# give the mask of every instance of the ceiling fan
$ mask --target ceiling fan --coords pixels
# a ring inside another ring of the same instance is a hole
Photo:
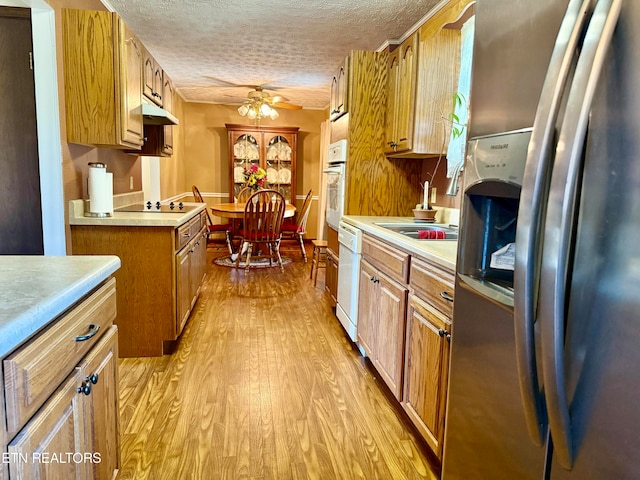
[[[221,87],[230,88],[252,88],[247,94],[246,98],[238,110],[241,115],[253,118],[271,117],[273,119],[278,117],[278,112],[272,107],[294,110],[299,110],[303,108],[302,106],[290,103],[288,99],[281,95],[270,95],[270,91],[279,89],[281,87],[269,87],[265,89],[266,84],[258,85],[244,85],[236,84],[210,76],[206,75],[207,78],[215,82]]]

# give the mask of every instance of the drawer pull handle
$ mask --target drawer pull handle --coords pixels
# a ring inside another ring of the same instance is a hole
[[[87,334],[79,336],[77,336],[75,340],[78,342],[80,342],[88,340],[97,334],[100,328],[100,325],[92,324],[89,325],[89,330]]]
[[[78,393],[82,393],[87,396],[90,395],[91,391],[91,385],[89,382],[85,382],[79,387],[78,388]]]
[[[98,381],[99,379],[99,375],[96,373],[95,373],[91,375],[92,376],[86,378],[87,382],[90,382],[95,385]]]
[[[454,300],[454,299],[448,292],[444,291],[440,293],[440,296],[444,299],[450,302],[453,302]]]

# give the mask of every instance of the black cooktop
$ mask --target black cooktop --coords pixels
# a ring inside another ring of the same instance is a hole
[[[115,209],[115,211],[122,212],[139,212],[174,213],[184,213],[198,208],[198,206],[192,205],[185,205],[181,202],[176,203],[172,202],[165,204],[158,202],[154,203],[150,202],[135,204],[129,205]]]

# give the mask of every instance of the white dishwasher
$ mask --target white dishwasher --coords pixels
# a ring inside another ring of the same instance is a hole
[[[338,230],[339,252],[339,258],[336,314],[342,325],[352,341],[356,341],[358,306],[358,297],[359,275],[362,246],[362,231],[357,228],[340,220]]]

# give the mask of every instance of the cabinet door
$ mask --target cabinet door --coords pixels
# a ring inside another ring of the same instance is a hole
[[[404,348],[405,324],[408,289],[404,286],[392,280],[378,271],[376,275],[378,290],[377,294],[379,305],[376,338],[376,353],[374,364],[383,379],[397,399],[401,400]]]
[[[86,359],[82,367],[85,383],[89,383],[91,388],[90,395],[85,397],[86,402],[85,415],[87,422],[86,430],[87,442],[84,451],[99,455],[99,461],[89,462],[89,467],[92,474],[90,478],[97,480],[109,480],[113,478],[114,473],[119,467],[118,383],[117,366],[117,326],[112,326],[101,341],[92,351]]]
[[[338,102],[338,76],[337,74],[332,77],[330,96],[330,120],[334,120],[339,112],[337,108]]]
[[[191,245],[189,244],[176,255],[176,273],[177,277],[176,288],[177,310],[176,315],[176,336],[179,336],[187,320],[191,306],[191,288],[190,267]]]
[[[275,135],[264,133],[263,143],[266,147],[264,167],[267,173],[268,187],[278,191],[291,203],[295,203],[295,168],[293,148],[295,147],[292,136],[285,134],[275,134]]]
[[[253,165],[262,166],[260,162],[260,155],[261,143],[259,142],[260,136],[256,132],[252,133],[246,133],[231,131],[229,133],[229,141],[231,164],[231,184],[233,187],[230,193],[230,200],[232,203],[246,183],[243,173],[245,168],[249,168]]]
[[[400,51],[397,49],[389,55],[387,75],[387,98],[385,128],[385,153],[396,152],[397,142],[397,116],[398,112],[397,99],[398,94],[397,91],[399,87],[398,84],[400,65]]]
[[[338,269],[338,264],[339,260],[332,250],[327,249],[326,265],[325,288],[329,294],[331,299],[332,306],[335,306],[337,302],[337,291]]]
[[[174,90],[173,85],[169,77],[165,74],[163,74],[163,87],[162,92],[163,108],[173,114],[173,94]],[[164,137],[162,147],[162,154],[169,156],[173,154],[173,125],[165,125],[163,127]]]
[[[364,349],[367,355],[373,359],[376,355],[376,337],[378,318],[378,285],[376,279],[377,270],[367,262],[363,260],[361,264],[359,284],[358,305],[357,337],[360,344]]]
[[[10,478],[25,480],[47,480],[51,479],[66,480],[79,480],[91,478],[88,472],[89,463],[82,461],[77,463],[68,457],[76,452],[86,452],[85,437],[84,395],[78,392],[83,380],[81,369],[76,369],[26,425],[8,446],[9,457],[17,459],[9,463]]]
[[[203,283],[206,271],[206,236],[203,229],[198,234],[191,255],[190,270],[191,268],[191,300],[190,309],[192,309],[197,300],[200,287]]]
[[[348,106],[348,71],[349,57],[347,56],[344,62],[332,79],[331,89],[330,110],[330,120],[333,121],[337,119],[347,112]]]
[[[414,34],[401,45],[399,57],[399,68],[396,88],[397,96],[396,104],[397,114],[396,136],[395,141],[397,144],[396,150],[400,152],[412,149],[414,125],[415,98],[417,67],[417,56],[416,52],[417,44],[417,34]]]
[[[121,120],[121,138],[124,143],[139,146],[143,144],[143,123],[141,111],[143,84],[143,68],[142,47],[138,40],[122,20],[118,19],[119,30],[120,74],[121,99],[120,104],[121,110],[120,114]]]
[[[405,366],[405,384],[403,400],[403,407],[438,458],[442,457],[442,444],[444,437],[444,427],[450,341],[450,321],[417,297],[411,296],[408,318]]]
[[[338,72],[337,87],[337,91],[338,93],[336,106],[337,114],[336,118],[348,112],[348,71],[349,57],[346,57],[344,64],[340,68]]]

